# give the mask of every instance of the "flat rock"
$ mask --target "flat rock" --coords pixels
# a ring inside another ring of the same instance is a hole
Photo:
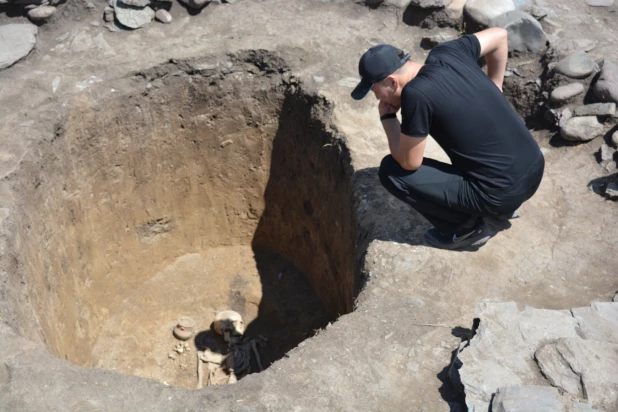
[[[128,6],[118,0],[116,1],[114,9],[116,18],[120,24],[133,29],[138,29],[150,23],[153,19],[155,14],[154,10],[149,7],[139,8]]]
[[[596,103],[582,106],[578,107],[574,110],[574,116],[614,116],[616,112],[616,103],[611,102],[609,103]]]
[[[29,23],[24,24],[11,24],[0,26],[0,69],[6,68],[12,65],[30,53],[36,43],[36,36],[38,32],[37,26]]]
[[[571,78],[580,79],[586,78],[594,72],[597,68],[597,66],[593,59],[586,53],[582,51],[578,51],[564,58],[554,67],[554,71]]]
[[[468,0],[464,8],[464,12],[476,23],[483,26],[489,26],[493,19],[503,14],[516,9],[513,0]]]
[[[200,9],[206,6],[212,0],[179,0],[180,2],[184,4],[188,7],[195,9]]]
[[[598,7],[608,7],[613,5],[614,4],[614,0],[585,0],[586,2],[589,6]]]
[[[609,59],[605,59],[603,62],[602,68],[598,79],[593,86],[592,90],[595,97],[601,101],[618,103],[618,65]]]
[[[167,11],[163,9],[158,9],[155,14],[155,18],[159,21],[163,23],[170,23],[172,20],[172,15]]]
[[[448,5],[451,1],[452,0],[411,0],[410,5],[421,8],[442,8]]]
[[[498,389],[492,403],[492,411],[497,412],[535,412],[539,411],[548,412],[560,412],[578,410],[595,411],[587,405],[575,402],[559,393],[558,389],[548,386],[526,385],[527,386],[504,387]]]
[[[585,89],[583,84],[579,83],[570,83],[570,84],[558,87],[551,92],[550,99],[552,102],[559,105],[580,94],[584,92]]]
[[[532,15],[520,10],[514,10],[503,14],[493,19],[490,23],[490,27],[498,27],[505,28],[508,33],[508,43],[509,51],[528,52],[538,52],[545,44],[546,40],[546,36],[540,24]]]
[[[53,15],[57,7],[44,5],[45,6],[40,6],[35,8],[28,11],[27,15],[30,20],[34,22],[43,22]]]
[[[610,302],[594,302],[588,307],[578,308],[572,309],[572,313],[579,325],[584,338],[591,340],[614,343],[618,345],[618,304]],[[613,152],[606,146],[610,155],[610,160],[613,156]]]
[[[535,357],[543,373],[553,386],[569,394],[579,398],[588,400],[593,407],[605,410],[614,410],[618,402],[618,353],[618,344],[577,338],[560,338],[555,342],[544,345],[536,351]]]
[[[561,59],[567,56],[576,52],[587,52],[593,50],[596,46],[596,42],[592,40],[588,39],[569,39],[561,38],[556,41],[552,42],[548,51],[554,56],[559,59]]]
[[[596,116],[584,116],[582,117],[574,117],[568,120],[565,126],[560,131],[561,136],[566,140],[576,142],[583,142],[588,141],[600,136],[604,133],[604,127],[598,120]]]
[[[147,6],[150,4],[150,0],[122,0],[122,3],[126,5],[135,7],[142,8]]]
[[[477,333],[468,346],[457,357],[462,363],[459,373],[465,392],[470,411],[472,407],[479,411],[488,410],[494,392],[500,387],[535,384],[543,380],[533,360],[534,353],[540,342],[565,337],[577,337],[577,322],[568,311],[544,310],[527,307],[520,312],[514,302],[505,303],[481,303],[478,315],[480,323]]]

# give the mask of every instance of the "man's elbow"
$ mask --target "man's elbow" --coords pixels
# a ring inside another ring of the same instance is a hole
[[[422,158],[421,161],[411,161],[407,159],[396,159],[400,165],[404,170],[411,171],[415,171],[421,167],[422,163]]]

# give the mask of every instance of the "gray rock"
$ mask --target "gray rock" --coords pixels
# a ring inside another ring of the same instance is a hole
[[[603,143],[600,149],[600,154],[602,162],[604,161],[608,161],[613,159],[613,153],[614,153],[607,144]]]
[[[451,1],[452,0],[411,0],[410,4],[417,7],[422,8],[442,8],[448,5]]]
[[[149,5],[150,4],[150,0],[121,0],[122,3],[128,6],[138,7],[139,8],[143,8]]]
[[[104,21],[108,22],[112,22],[114,19],[114,8],[110,6],[106,6],[104,10]]]
[[[0,69],[6,68],[12,65],[24,57],[28,55],[35,45],[38,29],[34,24],[27,23],[25,24],[11,24],[0,26]]]
[[[384,2],[389,5],[391,5],[403,9],[407,8],[411,1],[412,0],[385,0]]]
[[[126,5],[118,0],[115,5],[114,9],[116,18],[120,24],[133,29],[138,29],[148,24],[153,20],[155,13],[150,7],[138,8]]]
[[[53,15],[57,8],[53,6],[40,6],[35,8],[28,11],[27,15],[30,20],[34,22],[43,22]]]
[[[561,59],[567,56],[576,52],[587,52],[593,50],[596,46],[596,42],[592,40],[586,39],[567,39],[561,38],[556,41],[551,43],[550,47],[548,51],[551,54],[556,58]]]
[[[588,141],[600,136],[604,133],[604,126],[598,121],[596,116],[586,116],[584,117],[574,117],[568,120],[565,126],[560,131],[561,136],[566,140],[576,142],[583,142]]]
[[[565,126],[567,121],[572,117],[572,114],[569,108],[566,108],[561,112],[558,126],[561,128]]]
[[[585,339],[618,344],[618,304],[607,302],[594,302],[588,307],[578,308],[572,309],[572,313],[580,326],[580,329]],[[604,145],[610,155],[611,160],[613,157],[613,152],[605,143]]]
[[[556,72],[572,78],[579,79],[585,78],[592,74],[597,68],[597,66],[593,59],[585,52],[580,51],[572,54],[564,58],[554,67],[554,71]]]
[[[589,6],[598,7],[608,7],[613,5],[614,4],[614,0],[586,0],[586,2]]]
[[[514,6],[515,4],[516,9],[521,10],[527,9],[533,6],[534,4],[534,0],[513,0]]]
[[[618,147],[618,131],[617,129],[612,135],[611,139],[614,146],[614,147]]]
[[[570,84],[558,87],[551,92],[550,99],[552,102],[559,105],[580,94],[584,92],[585,89],[582,83],[570,83]]]
[[[618,66],[612,61],[608,59],[605,59],[598,79],[595,83],[592,90],[595,96],[601,101],[618,103]]]
[[[527,13],[520,10],[515,10],[503,14],[495,18],[490,22],[490,26],[495,27],[501,27],[506,29],[508,33],[508,43],[509,51],[528,52],[538,52],[544,45],[546,41],[546,37],[541,25],[534,17]]]
[[[499,387],[535,384],[543,379],[532,359],[539,343],[546,340],[557,339],[561,337],[577,337],[577,323],[568,311],[557,311],[528,308],[520,312],[514,302],[508,303],[481,303],[479,316],[481,322],[477,333],[468,346],[457,357],[463,363],[458,372],[465,391],[467,403],[476,410],[487,411],[493,394]]]
[[[432,48],[440,44],[451,40],[456,39],[456,36],[450,33],[437,33],[439,34],[428,36],[424,36],[421,41],[421,46],[427,48]]]
[[[488,26],[493,19],[505,13],[516,9],[513,0],[468,0],[464,8],[464,12],[476,23],[483,26]]]
[[[578,107],[573,111],[574,116],[614,116],[616,112],[616,103],[610,102],[612,103],[597,103]]]
[[[613,298],[613,302],[618,302],[618,293],[616,293],[616,294]]]
[[[605,190],[605,194],[609,196],[611,198],[618,198],[618,183],[616,182],[609,182]]]
[[[200,9],[206,6],[212,0],[178,0],[180,1],[187,6],[194,9]]]
[[[535,412],[539,411],[548,412],[560,412],[578,410],[576,409],[594,411],[588,405],[575,402],[559,393],[558,389],[547,386],[528,385],[526,386],[505,387],[497,389],[492,405],[492,411],[497,412]]]
[[[561,338],[555,342],[544,345],[536,351],[535,357],[543,373],[551,383],[555,387],[581,399],[587,399],[593,407],[605,410],[614,410],[618,402],[618,353],[618,344],[588,340],[580,338]]]
[[[172,15],[167,11],[163,9],[158,9],[155,14],[155,18],[162,23],[166,24],[171,22],[172,20]]]

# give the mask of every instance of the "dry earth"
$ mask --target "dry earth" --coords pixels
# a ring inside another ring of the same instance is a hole
[[[470,328],[476,306],[483,301],[515,301],[521,307],[565,309],[611,299],[618,288],[616,272],[618,244],[618,207],[587,187],[591,181],[609,175],[595,160],[601,139],[579,145],[566,145],[549,130],[532,131],[546,155],[546,174],[538,193],[520,209],[524,215],[477,252],[446,252],[425,247],[421,238],[428,225],[420,216],[387,194],[377,180],[377,166],[388,150],[372,98],[357,103],[348,97],[356,81],[358,57],[372,44],[384,42],[407,48],[418,61],[428,53],[419,46],[424,30],[402,23],[402,11],[394,7],[371,9],[351,1],[283,0],[244,1],[209,6],[195,16],[175,2],[171,25],[153,24],[133,32],[111,32],[99,25],[105,2],[97,1],[93,10],[80,0],[62,5],[51,21],[40,27],[36,48],[27,58],[0,73],[0,248],[0,405],[2,410],[140,411],[147,410],[278,411],[438,411],[459,405],[443,373],[458,342],[456,327]],[[278,344],[289,336],[275,333],[298,304],[316,312],[291,336],[314,335],[294,348],[286,344],[272,350],[282,357],[263,373],[250,375],[235,385],[210,387],[197,392],[159,383],[177,373],[176,384],[191,388],[191,365],[179,373],[166,359],[172,340],[163,335],[180,315],[192,314],[206,331],[215,310],[234,305],[248,319],[279,319],[268,327]],[[583,0],[536,1],[559,11],[558,26],[546,27],[555,37],[595,39],[594,59],[618,58],[614,42],[618,32],[617,6],[590,9]],[[287,296],[306,296],[278,309],[271,304],[282,300],[276,286],[266,288],[266,274],[304,272],[321,302],[314,302],[313,291],[284,290]],[[286,260],[252,261],[252,251],[262,246]],[[513,57],[513,61],[536,60],[528,76],[534,79],[542,69],[539,56]],[[139,359],[136,375],[155,380],[129,376],[132,361]],[[431,157],[445,157],[434,143],[429,150]],[[2,15],[1,24],[26,20]],[[232,292],[242,290],[242,305]],[[313,334],[330,319],[334,323]]]

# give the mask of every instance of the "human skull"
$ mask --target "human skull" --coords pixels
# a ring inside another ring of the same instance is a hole
[[[214,322],[214,328],[216,333],[223,336],[226,342],[230,341],[231,336],[241,336],[244,332],[244,323],[240,314],[234,311],[227,310],[216,314]]]

